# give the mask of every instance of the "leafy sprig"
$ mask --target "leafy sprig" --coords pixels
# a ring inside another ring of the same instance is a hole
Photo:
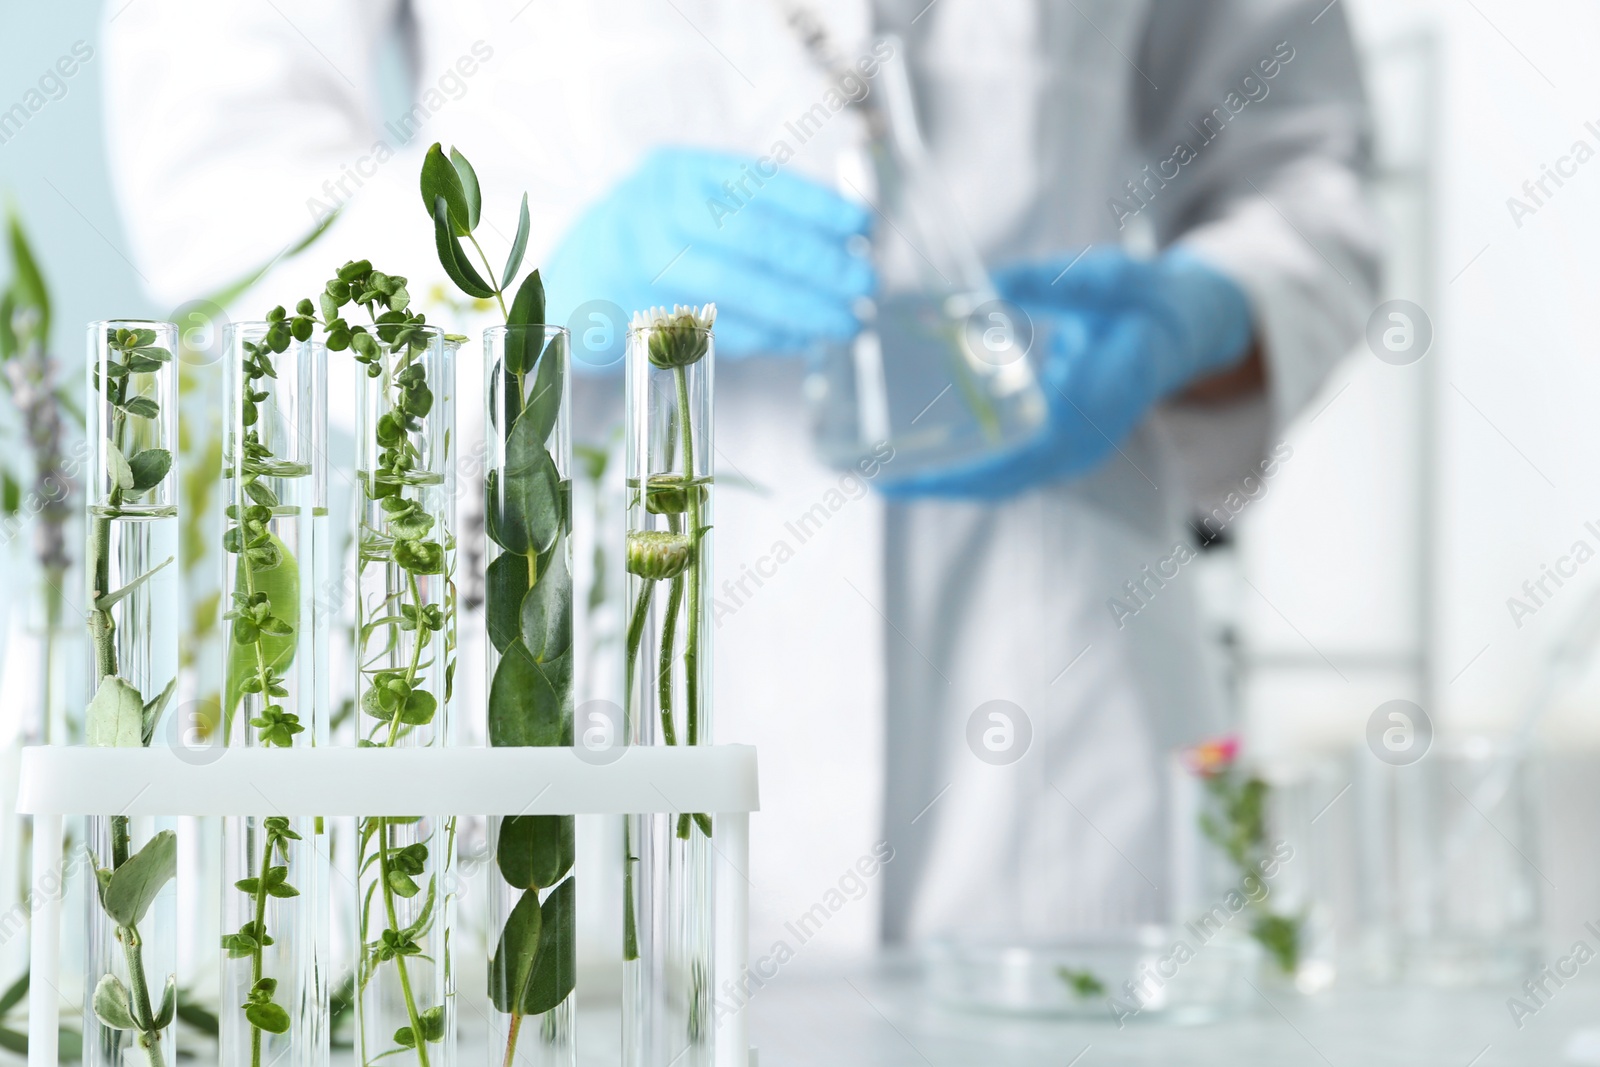
[[[1267,852],[1266,808],[1271,786],[1261,777],[1241,771],[1231,757],[1225,764],[1201,773],[1203,783],[1215,802],[1218,812],[1202,811],[1198,823],[1204,835],[1222,850],[1236,870],[1245,878],[1259,878]],[[1267,898],[1251,899],[1250,935],[1263,947],[1283,974],[1293,974],[1298,967],[1303,949],[1304,915],[1285,915],[1275,912]]]
[[[130,451],[130,429],[141,429],[162,415],[158,399],[143,390],[150,376],[172,363],[171,351],[156,344],[157,332],[145,327],[117,327],[104,336],[108,358],[93,368],[92,387],[110,407],[109,437],[101,443],[109,486],[105,504],[93,510],[90,526],[91,608],[87,619],[93,645],[97,688],[85,715],[86,738],[92,746],[147,747],[160,716],[175,691],[176,678],[147,700],[134,685],[119,676],[114,609],[172,561],[170,557],[116,590],[109,590],[113,521],[125,514],[122,509],[161,484],[173,467],[170,450],[152,446]],[[111,1030],[135,1032],[135,1044],[144,1050],[151,1067],[163,1067],[160,1034],[171,1024],[176,1010],[176,976],[168,975],[160,1004],[153,1002],[144,966],[139,926],[161,889],[176,876],[176,837],[170,830],[157,833],[135,853],[128,816],[110,817],[111,861],[107,868],[94,861],[99,906],[116,928],[116,940],[122,945],[129,976],[127,984],[110,972],[99,977],[91,999],[91,1010],[100,1023]]]
[[[274,1000],[279,981],[264,974],[264,950],[276,942],[267,931],[267,906],[270,898],[284,899],[299,896],[298,890],[288,882],[291,842],[301,840],[301,835],[293,830],[288,819],[283,817],[268,817],[262,821],[263,846],[256,875],[235,881],[235,888],[251,897],[254,905],[254,918],[242,924],[237,932],[222,936],[221,944],[230,959],[251,959],[252,981],[246,1000],[240,1007],[251,1027],[251,1046],[252,1064],[258,1067],[261,1062],[262,1033],[281,1034],[288,1032],[292,1023],[288,1012]]]
[[[476,173],[461,152],[434,144],[426,155],[420,177],[421,197],[434,223],[436,248],[444,271],[468,296],[496,301],[507,327],[490,400],[490,419],[504,437],[503,463],[486,476],[486,527],[499,552],[486,570],[485,606],[489,633],[499,660],[490,683],[487,717],[489,743],[494,746],[544,746],[572,744],[572,577],[567,565],[568,487],[547,445],[556,429],[565,385],[563,334],[546,339],[544,285],[538,270],[529,272],[506,302],[525,255],[530,223],[527,196],[522,198],[516,235],[504,264],[496,271],[473,234],[481,220],[481,194]],[[497,940],[489,972],[489,992],[496,1009],[511,1016],[503,1062],[512,1063],[523,1018],[551,1011],[569,997],[575,984],[575,879],[571,877],[573,820],[570,816],[504,818],[500,825],[495,859],[505,884],[521,892]],[[486,269],[480,274],[460,242],[467,239]]]

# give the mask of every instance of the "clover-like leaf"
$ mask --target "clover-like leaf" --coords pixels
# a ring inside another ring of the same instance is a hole
[[[171,1024],[176,1014],[176,1002],[177,992],[175,975],[168,975],[162,1000],[154,1021],[154,1028],[159,1031],[164,1029]]]
[[[130,464],[116,444],[108,441],[105,448],[108,475],[113,489],[132,490],[134,485],[134,477]]]
[[[99,979],[93,994],[92,1005],[94,1014],[104,1026],[116,1030],[136,1030],[140,1028],[134,1017],[127,988],[114,974],[105,974]]]
[[[105,675],[86,710],[85,737],[87,745],[102,747],[143,747],[144,701],[136,688],[116,675]]]
[[[252,1026],[263,1031],[274,1034],[284,1034],[290,1029],[290,1018],[285,1010],[276,1003],[250,1003],[244,1006],[244,1014]]]
[[[104,910],[120,927],[135,927],[143,918],[161,890],[176,874],[177,839],[174,831],[167,830],[156,834],[136,853],[114,870],[104,892]]]

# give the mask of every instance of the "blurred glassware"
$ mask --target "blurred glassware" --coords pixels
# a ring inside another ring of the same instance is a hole
[[[887,56],[876,79],[879,86],[854,102],[866,120],[868,136],[857,177],[868,189],[846,178],[846,185],[873,206],[881,221],[872,244],[882,289],[875,306],[861,309],[868,326],[849,344],[826,346],[815,353],[806,386],[815,446],[823,461],[842,469],[856,466],[886,440],[895,448],[895,477],[963,465],[1001,455],[1031,439],[1044,423],[1047,408],[1028,356],[1034,342],[1032,323],[1020,309],[1000,299],[941,181],[923,139],[903,40],[887,35],[874,43],[874,55]]]
[[[1100,1018],[1120,1024],[1136,1019],[1189,1025],[1209,1022],[1250,1009],[1255,995],[1249,984],[1260,968],[1260,948],[1245,939],[1200,940],[1188,929],[1153,925],[1025,947],[949,941],[935,941],[923,950],[928,995],[942,1006],[1011,1015]]]
[[[1241,759],[1239,739],[1231,734],[1179,749],[1170,762],[1170,838],[1173,924],[1209,938],[1255,941],[1263,950],[1263,978],[1291,983],[1300,992],[1317,992],[1331,984],[1335,975],[1332,911],[1320,897],[1312,841],[1319,792],[1304,774],[1269,778],[1263,769]]]
[[[1363,908],[1365,964],[1373,978],[1455,986],[1512,982],[1541,967],[1543,896],[1548,880],[1539,868],[1537,811],[1534,794],[1535,756],[1524,745],[1478,736],[1436,741],[1424,759],[1406,766],[1389,766],[1374,760],[1362,760],[1359,781],[1366,892]]]

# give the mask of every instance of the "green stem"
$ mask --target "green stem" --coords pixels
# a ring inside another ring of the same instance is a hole
[[[639,861],[633,846],[633,816],[626,816],[624,820],[625,883],[624,910],[624,961],[633,961],[639,959],[636,914],[634,901],[635,887],[634,870]]]
[[[639,658],[644,630],[655,582],[641,578],[641,586],[628,627],[624,698],[624,737],[631,737],[635,666]],[[635,885],[634,868],[638,861],[632,845],[632,826],[630,817],[624,819],[625,882],[624,893],[624,959],[630,961],[639,959],[637,943],[637,923],[634,902]]]
[[[655,583],[643,578],[640,590],[629,625],[627,639],[626,679],[624,692],[625,712],[623,728],[625,737],[631,736],[633,684],[635,665],[638,659],[649,606]]]
[[[425,1047],[427,1042],[416,1005],[403,955],[396,955],[394,959],[414,1040],[414,1045],[421,1067],[428,1067],[429,1062]],[[389,882],[389,845],[388,836],[391,828],[386,818],[381,818],[380,822],[379,865],[385,907],[390,929],[398,931],[400,929],[393,891]]]
[[[163,1060],[157,1045],[159,1034],[156,1030],[142,958],[142,942],[135,926],[118,926],[117,936],[123,945],[129,972],[130,1005],[141,1032],[139,1043],[146,1051],[152,1067],[164,1067]],[[113,816],[111,822],[113,869],[120,868],[131,856],[131,838],[128,816]]]
[[[495,298],[500,307],[503,318],[509,320],[509,313],[503,299],[503,292],[499,287],[494,285],[493,279],[498,275],[490,263],[486,255],[473,234],[469,233],[467,237],[477,251],[485,266],[490,284],[494,289]]]
[[[519,1032],[524,1016],[521,1012],[513,1011],[510,1017],[507,1045],[503,1059],[503,1067],[513,1067],[515,1050]]]
[[[262,942],[264,936],[267,900],[267,870],[271,863],[273,848],[273,838],[271,833],[267,832],[260,866],[257,872],[257,888],[255,896],[255,916],[256,946],[252,951],[252,989],[264,977],[264,949]],[[262,1030],[251,1024],[251,1057],[252,1067],[261,1067]]]
[[[702,516],[700,487],[695,480],[693,432],[686,367],[678,366],[674,368],[678,405],[684,486],[689,512],[690,561],[687,569],[688,599],[687,633],[683,658],[684,668],[687,745],[699,745],[699,686],[698,667],[701,621],[701,545],[704,529]],[[687,839],[689,835],[688,816],[680,814],[677,830],[679,839]],[[710,819],[696,814],[693,821],[710,837]]]
[[[677,619],[683,596],[683,575],[671,579],[668,604],[663,621],[658,675],[659,709],[664,742],[668,745],[678,744],[672,710],[672,668],[674,641]]]

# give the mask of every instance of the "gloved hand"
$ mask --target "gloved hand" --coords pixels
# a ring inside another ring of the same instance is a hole
[[[601,299],[616,303],[625,315],[654,306],[716,304],[718,353],[725,357],[802,352],[817,342],[847,340],[860,330],[852,302],[873,292],[877,284],[870,261],[847,250],[849,238],[867,233],[868,212],[814,181],[782,170],[767,178],[754,160],[700,149],[673,147],[653,150],[636,170],[583,212],[549,258],[544,270],[552,322],[563,323],[584,302]]]
[[[1001,499],[1043,483],[1075,477],[1097,466],[1127,438],[1156,404],[1198,379],[1233,366],[1246,356],[1253,338],[1251,310],[1246,295],[1236,283],[1180,248],[1151,261],[1136,260],[1117,248],[1093,249],[1068,269],[1072,259],[1020,265],[996,273],[994,281],[1001,295],[1028,313],[1044,346],[1036,365],[1048,408],[1046,425],[1033,440],[1008,454],[964,467],[927,473],[896,481],[878,479],[885,494],[893,498]]]

